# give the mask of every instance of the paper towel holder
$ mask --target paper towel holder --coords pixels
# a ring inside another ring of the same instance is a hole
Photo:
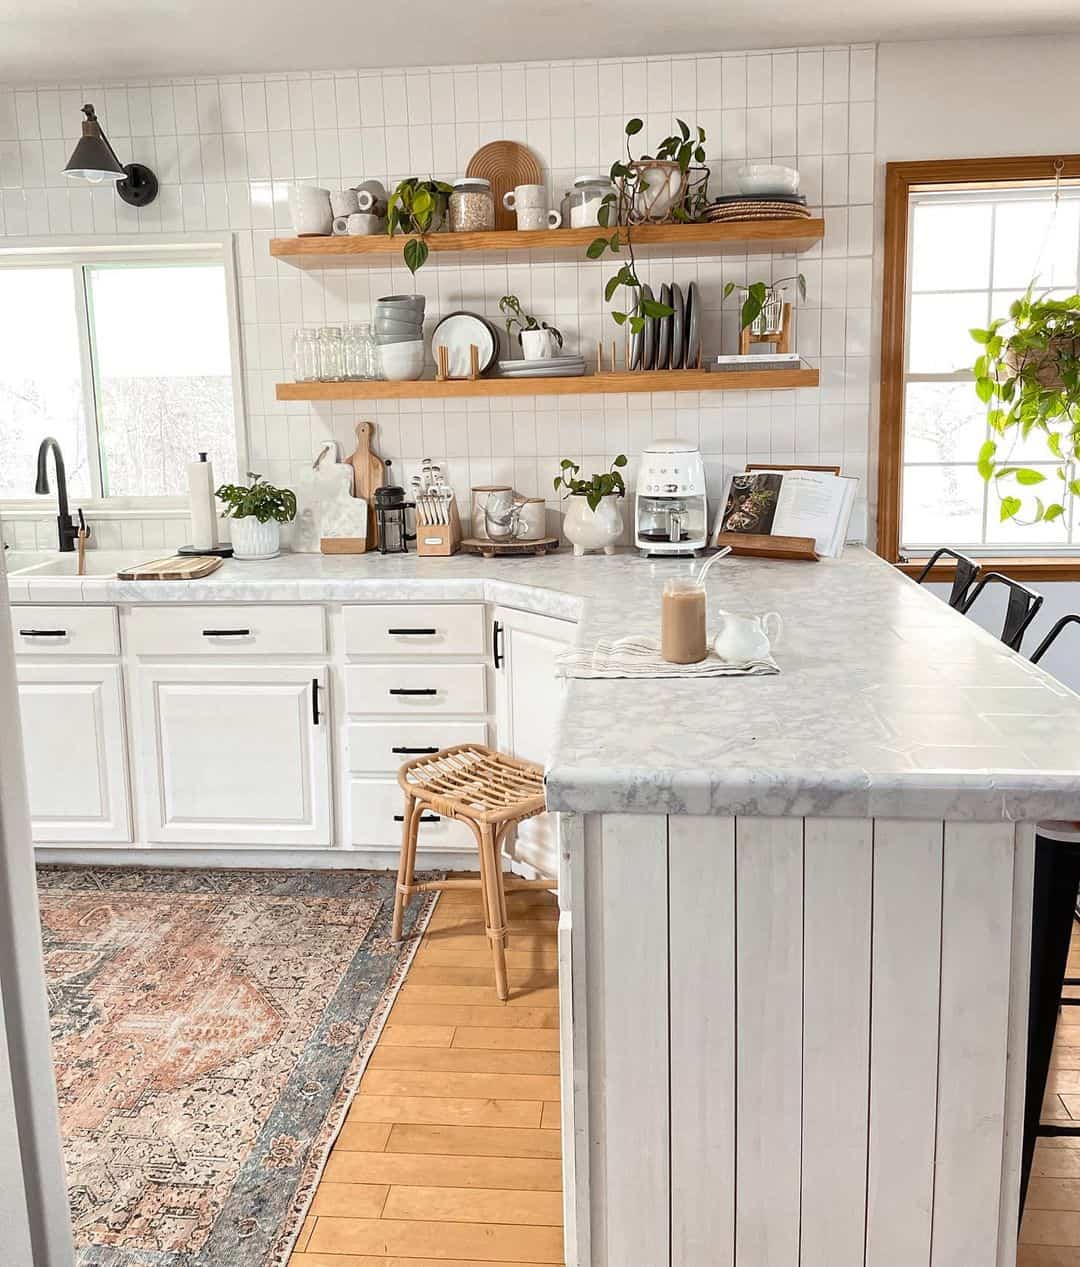
[[[233,555],[233,546],[228,543],[219,543],[211,547],[201,548],[191,545],[185,545],[178,548],[176,552],[180,556],[199,556],[229,558]],[[208,462],[208,453],[200,451],[199,456],[201,462]]]

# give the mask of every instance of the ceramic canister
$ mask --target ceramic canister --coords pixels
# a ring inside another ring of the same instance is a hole
[[[503,496],[509,495],[512,502],[513,491],[510,486],[475,486],[471,489],[472,499],[472,510],[471,519],[473,536],[478,539],[485,540],[490,539],[486,524],[486,508],[489,498],[494,494]]]
[[[543,498],[524,498],[518,500],[519,516],[517,537],[519,540],[532,541],[540,540],[546,536],[546,506]]]

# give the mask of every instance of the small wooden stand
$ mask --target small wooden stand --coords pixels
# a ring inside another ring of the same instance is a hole
[[[362,554],[367,552],[367,537],[324,537],[320,539],[320,553],[331,555],[342,554]]]
[[[448,557],[457,553],[461,545],[461,527],[456,500],[450,500],[448,514],[449,522],[444,524],[426,524],[417,519],[416,526],[416,552],[419,557]]]
[[[781,328],[778,333],[754,334],[748,325],[740,331],[739,350],[740,355],[749,355],[751,343],[761,343],[774,344],[776,349],[777,353],[785,354],[790,352],[791,313],[791,303],[785,302],[782,309]]]
[[[510,555],[532,555],[543,556],[550,550],[558,549],[559,537],[546,537],[540,539],[530,540],[496,541],[472,538],[466,538],[461,543],[462,548],[468,552],[481,554],[485,559]]]
[[[464,379],[454,379],[449,372],[449,350],[445,345],[441,345],[436,348],[436,380],[441,382],[448,381],[475,381],[480,377],[479,362],[479,349],[477,345],[470,344],[470,371]]]
[[[762,558],[813,561],[819,561],[814,538],[805,537],[731,532],[718,532],[713,543],[718,548],[731,547],[732,554]]]

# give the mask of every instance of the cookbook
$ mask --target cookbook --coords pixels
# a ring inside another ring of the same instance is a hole
[[[733,476],[726,500],[714,526],[714,536],[721,532],[813,538],[818,556],[835,557],[843,548],[858,486],[858,479],[823,470],[791,469],[787,470],[750,470]]]

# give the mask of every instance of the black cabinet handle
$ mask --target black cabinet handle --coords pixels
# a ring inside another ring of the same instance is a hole
[[[20,636],[29,637],[67,637],[67,631],[63,629],[41,629],[23,628],[18,631]]]
[[[440,750],[434,746],[421,746],[417,747],[403,746],[394,746],[391,750],[393,754],[402,755],[428,755],[437,753]]]
[[[501,649],[501,641],[503,634],[503,624],[497,620],[493,622],[493,660],[495,669],[501,668],[505,660],[505,656]]]
[[[319,698],[320,684],[318,678],[312,678],[312,716],[313,724],[317,726],[320,722]]]
[[[250,636],[251,630],[246,629],[204,629],[201,633],[206,637],[243,637]]]
[[[432,636],[437,634],[437,628],[418,628],[389,628],[387,631],[388,635],[401,636]]]
[[[436,823],[441,821],[439,816],[433,815],[420,815],[419,823]],[[404,814],[396,814],[393,821],[400,823],[404,822]]]
[[[392,696],[433,696],[438,693],[436,688],[390,688],[388,693]]]

